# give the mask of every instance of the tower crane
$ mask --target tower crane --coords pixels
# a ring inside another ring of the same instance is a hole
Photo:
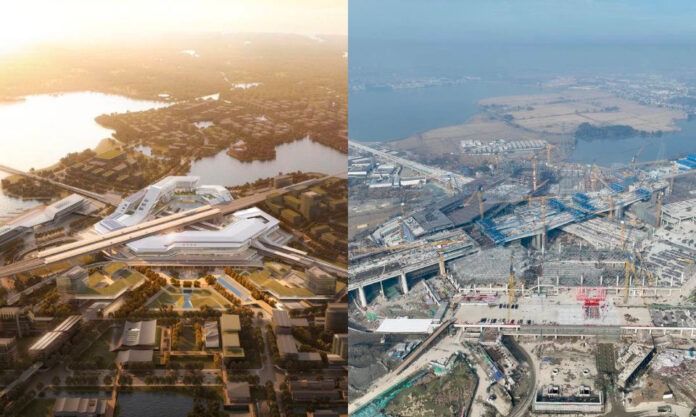
[[[537,190],[537,157],[535,153],[531,158],[532,164],[532,171],[533,191],[536,192]]]
[[[468,207],[474,198],[477,198],[478,205],[479,207],[480,219],[484,218],[483,195],[483,186],[479,185],[475,191],[469,196],[462,206],[464,207]]]
[[[510,321],[510,312],[512,304],[515,302],[515,282],[514,259],[514,255],[515,254],[511,253],[510,258],[510,267],[508,287],[508,293],[507,316],[507,323],[511,322]]]

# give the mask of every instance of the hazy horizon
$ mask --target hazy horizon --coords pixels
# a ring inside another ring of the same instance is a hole
[[[696,28],[693,24],[696,14],[696,3],[683,0],[666,2],[657,2],[645,0],[570,0],[561,2],[550,0],[533,0],[522,2],[511,0],[494,0],[482,2],[445,0],[435,3],[412,0],[385,0],[378,2],[366,0],[351,0],[349,7],[349,29],[351,39],[411,40],[418,42],[443,41],[458,41],[520,44],[569,43],[696,43]]]
[[[329,36],[334,35],[347,36],[347,0],[302,0],[286,1],[276,0],[238,1],[220,0],[146,0],[109,0],[84,2],[80,0],[67,0],[60,2],[48,0],[27,0],[6,9],[0,16],[0,53],[17,52],[32,46],[43,45],[93,43],[149,38],[165,35],[188,33],[263,33],[294,34],[306,36],[319,35]]]

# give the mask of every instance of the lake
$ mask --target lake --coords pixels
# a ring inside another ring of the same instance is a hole
[[[635,154],[640,151],[637,161],[640,162],[667,159],[674,159],[688,153],[696,152],[696,121],[689,121],[683,120],[676,123],[682,130],[671,133],[666,133],[659,137],[645,137],[637,136],[621,139],[578,140],[569,161],[592,164],[593,162],[603,166],[610,166],[615,163],[629,163]]]
[[[399,139],[429,130],[451,125],[462,124],[479,112],[478,102],[482,99],[497,96],[540,93],[540,89],[511,82],[467,80],[460,84],[431,87],[390,90],[376,90],[352,91],[349,96],[349,138],[358,141],[385,141]]]
[[[309,137],[289,143],[276,146],[276,159],[272,161],[264,161],[242,162],[228,155],[225,150],[212,157],[206,157],[192,163],[189,175],[200,176],[202,184],[214,184],[228,186],[241,185],[258,179],[276,176],[280,172],[285,173],[298,171],[332,174],[345,171],[347,166],[347,155],[316,142],[313,142]]]
[[[68,153],[95,147],[100,140],[111,136],[113,131],[97,124],[94,119],[101,114],[140,111],[169,105],[163,102],[137,100],[122,96],[92,92],[75,92],[73,93],[33,95],[27,96],[21,101],[5,103],[0,103],[0,163],[23,170],[51,166]],[[37,204],[36,202],[26,202],[3,195],[0,190],[0,215],[21,208],[27,208]]]

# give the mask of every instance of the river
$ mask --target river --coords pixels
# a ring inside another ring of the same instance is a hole
[[[97,124],[94,119],[101,114],[141,111],[168,105],[168,103],[133,99],[123,96],[91,92],[71,92],[73,93],[30,95],[19,101],[0,104],[0,163],[23,170],[51,166],[68,153],[95,147],[100,140],[111,136],[113,131]],[[36,205],[36,201],[23,201],[4,195],[0,190],[0,215]],[[0,178],[6,175],[0,173]]]
[[[189,175],[200,176],[202,184],[212,184],[228,186],[241,185],[258,179],[276,176],[280,172],[285,173],[299,171],[332,174],[345,171],[347,166],[347,156],[336,150],[315,142],[308,138],[304,138],[293,142],[276,146],[276,160],[268,161],[241,162],[222,151],[212,157],[206,157],[192,163]]]

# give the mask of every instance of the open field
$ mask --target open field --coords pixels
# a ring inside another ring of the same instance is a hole
[[[683,112],[664,108],[651,107],[616,97],[610,94],[594,90],[568,90],[560,93],[536,95],[498,97],[482,100],[479,104],[494,114],[512,116],[511,123],[532,132],[558,134],[573,132],[582,123],[589,123],[596,126],[625,125],[640,131],[651,132],[666,132],[679,130],[674,121],[687,117]]]
[[[538,138],[538,135],[533,135],[526,131],[512,126],[501,120],[496,120],[482,115],[478,115],[463,124],[443,127],[431,130],[390,143],[396,149],[417,152],[429,152],[433,154],[439,154],[459,151],[461,148],[460,144],[462,140],[477,140],[485,142],[503,138],[510,141],[521,140],[527,140],[531,138]]]
[[[390,414],[407,417],[459,415],[473,393],[474,383],[474,378],[465,362],[461,361],[450,373],[445,376],[439,377],[429,374],[412,386],[401,391],[389,404],[385,410]]]
[[[103,363],[108,364],[108,366],[112,366],[118,353],[110,351],[113,330],[109,329],[86,350],[82,356],[82,360],[87,361],[94,361],[100,357],[103,358]]]
[[[670,109],[648,106],[614,96],[608,93],[595,90],[566,90],[558,93],[518,96],[491,97],[480,101],[481,112],[463,124],[443,127],[431,130],[389,143],[390,147],[396,150],[409,152],[427,162],[434,162],[443,157],[455,155],[463,163],[481,162],[482,155],[466,155],[462,153],[461,141],[477,141],[484,144],[498,140],[509,142],[528,140],[543,140],[558,146],[571,138],[580,124],[585,123],[599,127],[618,125],[629,126],[638,131],[647,132],[670,132],[680,130],[675,121],[686,118],[685,112]],[[506,154],[511,158],[517,154]]]

